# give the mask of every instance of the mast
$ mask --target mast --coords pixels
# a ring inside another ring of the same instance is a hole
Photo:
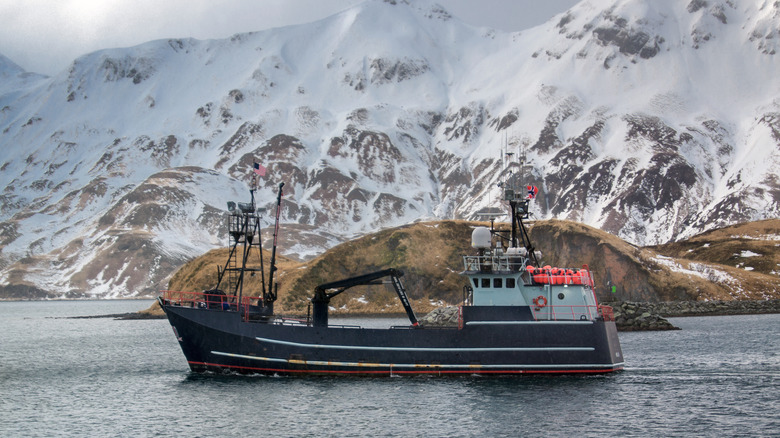
[[[243,295],[244,283],[247,279],[247,272],[252,276],[259,271],[261,279],[262,298],[268,295],[265,288],[261,230],[261,210],[256,207],[255,193],[256,189],[256,181],[253,177],[250,187],[251,203],[227,201],[229,215],[227,219],[230,252],[224,267],[218,270],[217,284],[211,291],[217,294],[225,294],[219,287],[224,283],[229,295],[236,297],[238,306],[243,306]],[[260,258],[260,267],[255,269],[247,266],[253,247],[256,247]]]
[[[277,245],[279,226],[282,192],[284,182],[280,182],[277,200],[274,234],[273,237],[273,244],[270,265],[268,284],[267,291],[264,287],[263,295],[264,305],[272,309],[273,308],[273,304],[277,297],[276,290],[273,280],[275,270],[277,269],[275,265],[275,260]]]
[[[529,260],[534,266],[539,267],[540,263],[536,255],[536,251],[531,241],[526,227],[522,220],[529,218],[529,210],[530,196],[526,196],[521,184],[525,178],[525,151],[518,155],[520,167],[520,171],[517,175],[514,172],[510,174],[507,180],[503,185],[504,191],[504,200],[508,202],[510,207],[511,229],[510,239],[511,247],[519,248],[521,246],[527,250],[527,256]],[[509,152],[507,143],[505,153],[508,163],[507,167],[511,165],[514,152]]]
[[[240,233],[243,235],[243,256],[241,261],[240,268],[237,268],[239,275],[237,286],[238,303],[242,303],[245,274],[249,270],[254,277],[254,272],[259,269],[247,268],[247,263],[253,246],[257,246],[260,258],[260,264],[261,286],[265,287],[262,278],[264,278],[263,268],[262,241],[260,219],[256,205],[255,197],[256,185],[256,178],[253,176],[250,188],[250,192],[251,200],[249,205],[242,207],[239,203],[239,210],[241,210],[243,219]],[[257,242],[253,241],[257,233]]]

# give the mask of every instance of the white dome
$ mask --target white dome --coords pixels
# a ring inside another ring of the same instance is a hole
[[[491,243],[492,237],[489,229],[485,227],[478,227],[473,230],[471,239],[473,248],[482,249],[487,249],[491,247]]]

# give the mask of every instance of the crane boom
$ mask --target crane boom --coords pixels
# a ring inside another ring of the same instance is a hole
[[[352,287],[364,285],[377,285],[383,283],[376,280],[389,276],[394,289],[400,300],[410,320],[412,326],[417,327],[418,323],[416,316],[412,309],[405,290],[400,280],[404,273],[396,269],[391,268],[358,276],[321,284],[316,287],[314,296],[311,301],[313,305],[313,325],[320,327],[327,327],[328,323],[328,307],[330,299]]]

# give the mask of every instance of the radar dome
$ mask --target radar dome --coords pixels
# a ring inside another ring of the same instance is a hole
[[[489,229],[485,227],[478,227],[473,230],[472,235],[472,242],[471,247],[478,249],[487,249],[491,247],[491,243],[492,237]]]

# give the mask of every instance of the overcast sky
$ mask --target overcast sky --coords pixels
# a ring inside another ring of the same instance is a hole
[[[99,49],[132,46],[156,39],[193,37],[199,39],[224,38],[239,33],[314,21],[328,16],[362,2],[364,0],[0,0],[0,53],[29,71],[52,75],[68,67],[75,58]],[[475,26],[487,26],[506,31],[518,31],[544,23],[555,15],[568,9],[580,0],[437,0],[436,2],[462,21]]]

